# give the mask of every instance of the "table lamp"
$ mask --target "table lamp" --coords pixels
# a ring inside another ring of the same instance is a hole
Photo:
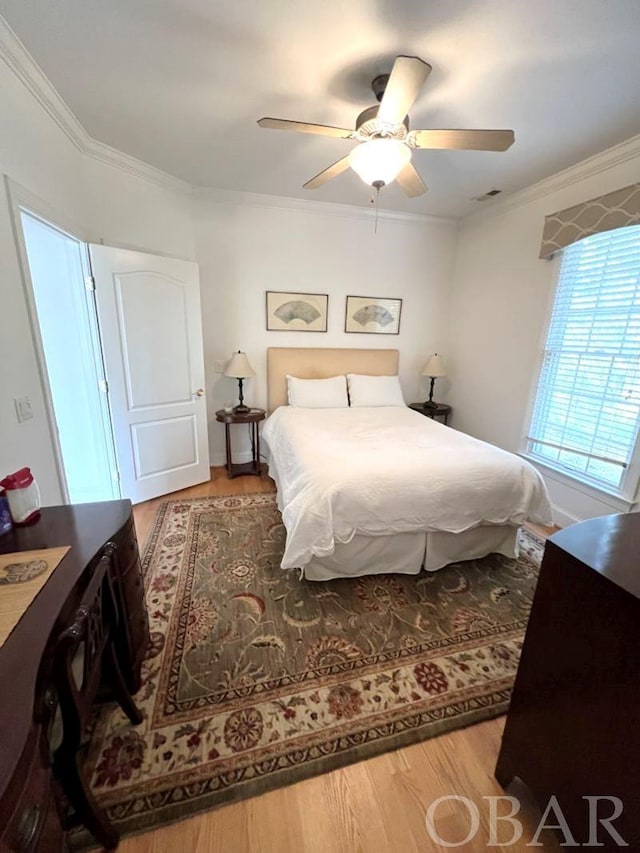
[[[251,366],[245,353],[241,351],[236,351],[232,356],[225,370],[224,375],[230,377],[238,379],[239,389],[239,404],[234,407],[234,412],[238,414],[246,414],[251,410],[244,404],[243,395],[243,380],[247,378],[255,376],[255,372]]]
[[[445,376],[446,374],[442,357],[435,353],[427,361],[421,372],[422,376],[427,376],[431,378],[430,386],[429,399],[423,405],[424,408],[436,408],[438,404],[433,399],[434,382],[436,378]]]

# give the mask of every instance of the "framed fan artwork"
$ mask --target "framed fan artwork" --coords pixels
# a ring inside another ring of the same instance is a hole
[[[294,331],[327,332],[328,300],[328,294],[266,291],[266,329],[270,331]]]
[[[399,334],[402,305],[402,298],[386,298],[355,296],[346,296],[345,332],[352,333],[390,334],[395,335]]]

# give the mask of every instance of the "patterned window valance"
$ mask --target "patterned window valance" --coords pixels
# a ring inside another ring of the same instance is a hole
[[[559,250],[590,235],[640,223],[640,182],[555,213],[545,217],[545,221],[539,258],[547,259]]]

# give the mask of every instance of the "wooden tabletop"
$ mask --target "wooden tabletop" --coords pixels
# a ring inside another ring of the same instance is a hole
[[[414,402],[408,405],[413,410],[423,413],[448,414],[451,410],[451,406],[447,404],[435,403],[431,406],[425,404],[421,402]]]
[[[252,423],[260,421],[265,418],[266,412],[264,409],[256,408],[251,408],[247,413],[221,410],[216,411],[216,420],[223,423],[235,424],[240,423]]]
[[[622,514],[614,514],[586,520],[569,526],[553,534],[547,541],[554,546],[558,546],[584,564],[602,575],[637,598],[640,598],[640,573],[638,569],[638,556],[640,552],[640,512]]]

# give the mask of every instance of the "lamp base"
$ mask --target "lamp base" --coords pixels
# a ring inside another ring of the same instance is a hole
[[[423,408],[430,409],[435,409],[438,407],[438,403],[432,400],[427,401],[423,403]]]
[[[246,414],[250,412],[250,408],[243,404],[239,404],[234,407],[233,412],[236,414]]]

